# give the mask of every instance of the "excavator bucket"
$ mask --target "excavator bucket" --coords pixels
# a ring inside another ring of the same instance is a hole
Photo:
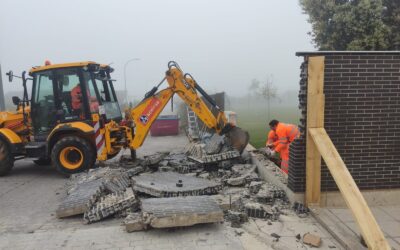
[[[238,127],[231,127],[225,134],[225,135],[229,141],[232,147],[236,149],[241,153],[243,152],[249,141],[249,133]]]

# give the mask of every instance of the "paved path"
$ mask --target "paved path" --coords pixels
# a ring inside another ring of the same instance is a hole
[[[400,205],[395,206],[379,206],[371,207],[371,210],[374,215],[386,238],[394,250],[400,250]],[[327,208],[336,218],[338,222],[343,224],[353,232],[355,236],[361,235],[360,230],[352,215],[350,210],[347,208]]]

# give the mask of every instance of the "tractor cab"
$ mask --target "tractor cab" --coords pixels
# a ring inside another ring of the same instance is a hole
[[[120,120],[122,117],[110,75],[113,69],[106,65],[102,65],[91,62],[76,63],[48,65],[32,68],[30,74],[33,78],[31,102],[31,111],[33,134],[35,137],[35,141],[45,140],[54,127],[60,124],[76,121],[82,121],[90,124],[93,120],[93,116],[100,114],[104,116],[106,120]]]
[[[45,65],[32,68],[29,73],[30,78],[25,78],[25,72],[20,76],[16,76],[11,71],[7,73],[10,82],[15,77],[22,79],[24,91],[22,100],[18,97],[13,97],[13,101],[17,106],[17,112],[0,112],[0,176],[8,173],[13,166],[15,160],[25,158],[32,158],[37,165],[51,164],[61,173],[70,174],[83,171],[93,166],[96,160],[105,160],[116,155],[122,147],[127,146],[124,137],[124,131],[132,131],[127,128],[118,126],[122,116],[115,92],[110,74],[113,70],[110,66],[88,61],[84,62],[61,64],[52,64],[47,60]],[[29,98],[27,87],[27,80],[32,80],[32,91]]]

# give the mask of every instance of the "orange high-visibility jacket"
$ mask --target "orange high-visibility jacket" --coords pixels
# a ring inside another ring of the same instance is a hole
[[[76,85],[71,91],[72,107],[72,109],[76,110],[81,109],[82,102],[81,98],[82,98],[81,88],[80,85]]]
[[[270,130],[268,134],[267,143],[266,141],[266,146],[269,146],[267,145],[272,144],[274,149],[278,144],[279,143],[277,134],[274,132],[276,131]]]
[[[278,137],[278,143],[275,149],[276,152],[280,152],[290,144],[294,139],[298,138],[300,134],[297,126],[292,124],[287,124],[279,122],[278,124],[275,132]]]

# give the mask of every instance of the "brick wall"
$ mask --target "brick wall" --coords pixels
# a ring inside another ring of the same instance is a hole
[[[302,118],[300,122],[300,128],[302,135],[299,140],[293,142],[290,148],[289,175],[288,187],[296,192],[303,192],[305,188],[305,144],[306,109],[307,103],[306,97],[307,79],[307,57],[321,55],[325,56],[325,78],[324,82],[325,102],[325,128],[343,159],[360,189],[375,189],[400,188],[400,52],[302,52],[296,54],[305,58],[301,66],[299,102],[299,107],[302,112]],[[324,163],[322,163],[322,191],[337,191],[337,187]]]

